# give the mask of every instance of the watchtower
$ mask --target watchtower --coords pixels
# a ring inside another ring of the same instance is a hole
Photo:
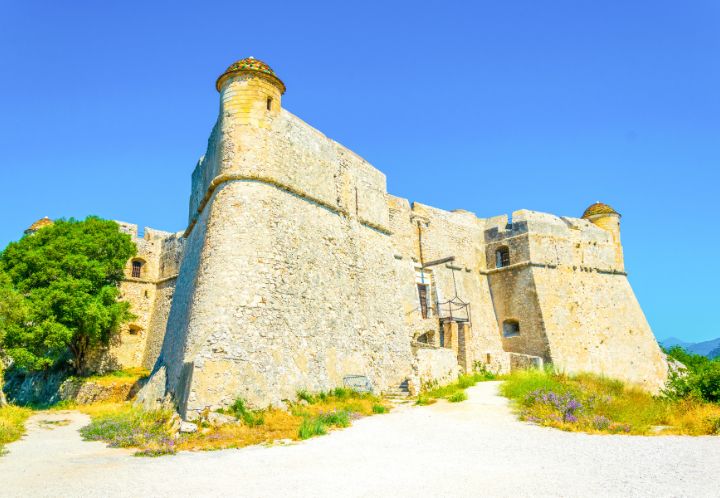
[[[233,117],[236,123],[243,124],[262,122],[268,114],[277,115],[281,108],[281,98],[286,89],[284,84],[264,61],[249,57],[238,61],[229,66],[216,82],[216,89],[221,93],[221,102],[220,115],[224,117]]]
[[[621,215],[614,209],[610,206],[600,202],[596,202],[587,208],[581,218],[586,219],[601,228],[609,232],[612,236],[615,247],[615,260],[620,270],[624,269],[624,260],[620,234],[620,221]]]

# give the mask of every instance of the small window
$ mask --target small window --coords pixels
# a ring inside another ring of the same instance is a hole
[[[272,110],[272,106],[273,100],[272,98],[268,97],[266,101],[266,106],[268,111],[271,110]]]
[[[508,247],[500,247],[496,252],[496,268],[500,268],[505,267],[510,265],[510,253]]]
[[[131,274],[133,278],[140,278],[142,274],[143,262],[138,260],[134,260],[132,263],[132,274]]]
[[[520,328],[518,320],[505,320],[503,323],[503,337],[515,337],[520,335]]]
[[[143,330],[139,327],[135,325],[130,325],[129,328],[129,334],[132,335],[140,335],[142,331]]]
[[[428,318],[428,284],[417,284],[420,307],[422,318]]]

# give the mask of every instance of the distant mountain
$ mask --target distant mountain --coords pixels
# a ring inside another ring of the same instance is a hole
[[[712,340],[696,343],[689,343],[673,337],[660,341],[661,345],[666,348],[670,348],[675,346],[679,346],[688,351],[696,354],[713,358],[720,356],[720,337]]]
[[[693,345],[693,343],[686,342],[681,340],[674,337],[671,337],[664,340],[659,341],[662,346],[666,348],[670,348],[675,346],[679,346],[685,348]]]

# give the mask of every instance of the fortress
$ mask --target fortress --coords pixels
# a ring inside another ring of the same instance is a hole
[[[135,225],[120,224],[138,245],[138,256],[129,263],[121,291],[137,316],[122,332],[103,359],[119,367],[147,366],[153,374],[139,396],[148,405],[171,398],[184,418],[194,418],[201,410],[225,407],[240,397],[255,407],[281,404],[302,389],[317,391],[344,385],[362,386],[377,392],[418,391],[424,384],[450,382],[459,372],[481,367],[500,372],[545,362],[565,372],[590,371],[625,380],[656,392],[666,380],[667,364],[627,280],[620,237],[620,215],[606,204],[592,204],[579,219],[524,210],[483,220],[464,210],[448,212],[387,194],[385,176],[361,157],[332,140],[281,107],[285,86],[266,63],[249,57],[231,65],[217,80],[221,108],[205,154],[194,169],[187,230],[177,234],[146,229],[141,239]]]

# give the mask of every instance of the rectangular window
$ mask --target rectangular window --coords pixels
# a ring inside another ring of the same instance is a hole
[[[417,284],[420,306],[420,310],[423,319],[428,317],[428,284]]]
[[[135,278],[139,278],[141,277],[142,267],[142,263],[138,261],[134,261],[132,264],[132,277]]]

